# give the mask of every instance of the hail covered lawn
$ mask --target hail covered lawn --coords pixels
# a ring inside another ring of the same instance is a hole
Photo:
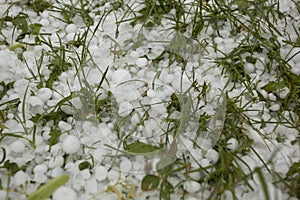
[[[121,200],[126,199],[184,199],[188,200],[209,199],[268,199],[300,199],[300,153],[299,149],[300,83],[300,2],[296,0],[242,1],[238,0],[206,1],[140,0],[96,1],[74,0],[62,1],[26,0],[0,0],[0,199],[56,200],[95,199]]]

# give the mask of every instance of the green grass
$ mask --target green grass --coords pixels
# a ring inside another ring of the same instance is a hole
[[[194,40],[206,54],[211,49],[220,57],[211,59],[214,68],[218,68],[226,79],[225,87],[226,110],[224,126],[220,137],[213,148],[218,154],[217,161],[204,167],[199,162],[197,167],[192,168],[189,161],[193,158],[183,155],[183,159],[175,159],[166,166],[161,167],[157,166],[157,170],[145,175],[140,183],[136,185],[120,178],[114,185],[109,185],[106,191],[99,191],[95,196],[110,192],[120,199],[135,199],[135,190],[157,191],[161,200],[175,199],[171,196],[178,193],[181,199],[186,199],[190,195],[183,186],[184,182],[191,180],[190,174],[197,172],[203,174],[197,181],[202,187],[199,195],[206,199],[225,199],[229,192],[233,199],[238,199],[237,189],[241,184],[249,191],[255,191],[251,183],[256,175],[263,189],[264,200],[272,199],[268,189],[266,175],[274,177],[273,184],[292,197],[300,198],[300,186],[299,161],[292,162],[287,174],[278,173],[270,165],[277,160],[267,160],[255,150],[255,142],[251,137],[249,132],[250,128],[263,140],[267,151],[274,137],[279,142],[284,142],[288,139],[273,130],[270,135],[266,135],[260,130],[270,125],[278,126],[283,125],[298,131],[297,137],[288,145],[300,148],[299,137],[300,127],[300,77],[290,71],[289,57],[281,57],[280,51],[283,45],[292,48],[300,47],[300,35],[299,22],[288,13],[280,12],[278,0],[242,1],[238,0],[228,1],[193,1],[188,4],[184,1],[166,0],[140,0],[137,9],[123,0],[114,1],[108,6],[104,7],[109,1],[81,1],[68,3],[61,1],[28,0],[11,3],[0,19],[0,45],[16,54],[20,61],[27,63],[22,54],[27,50],[43,44],[40,56],[35,59],[37,74],[27,64],[27,67],[32,77],[28,79],[35,82],[37,88],[47,87],[54,91],[61,75],[73,69],[76,73],[74,77],[79,79],[82,90],[74,91],[70,88],[68,97],[61,94],[61,99],[54,106],[50,106],[41,114],[37,114],[30,119],[34,122],[34,127],[29,129],[25,126],[25,107],[26,97],[34,95],[35,91],[28,86],[23,99],[2,100],[13,87],[14,82],[0,82],[1,89],[0,94],[0,144],[8,138],[15,138],[28,141],[32,149],[36,149],[35,136],[42,133],[36,131],[50,122],[52,123],[48,141],[49,151],[53,145],[57,144],[62,133],[58,126],[59,121],[66,121],[74,115],[63,112],[63,106],[71,106],[74,97],[89,97],[86,110],[98,113],[92,121],[102,122],[105,115],[112,122],[117,113],[113,108],[115,102],[112,92],[105,89],[104,84],[110,84],[106,78],[108,71],[115,66],[98,66],[89,49],[97,31],[101,31],[105,20],[110,16],[116,20],[115,36],[106,36],[106,39],[111,41],[114,60],[125,57],[130,50],[135,50],[142,46],[143,30],[154,29],[159,27],[183,34]],[[83,32],[75,34],[73,40],[66,42],[61,37],[63,29],[55,30],[59,43],[53,43],[48,37],[51,33],[42,32],[42,24],[33,23],[26,10],[34,12],[39,16],[45,9],[54,15],[50,17],[66,24],[71,24],[75,18],[82,21]],[[18,171],[27,169],[31,162],[19,167],[13,160],[7,160],[5,148],[1,147],[0,170],[7,178],[5,184],[0,177],[0,189],[6,191],[8,200],[11,192],[18,192],[28,197],[25,186],[13,188],[10,180]],[[118,117],[115,127],[121,145],[129,152],[138,154],[149,153],[170,144],[167,139],[155,144],[147,144],[137,141],[127,144],[129,136],[121,133],[123,125],[127,125],[126,118]],[[175,65],[180,65],[182,77],[185,72],[187,60],[176,52],[179,47],[172,46],[153,60],[157,70],[155,78],[159,76],[160,61],[167,60],[170,68]],[[115,40],[122,35],[119,28],[124,24],[134,25],[141,24],[137,38],[132,38],[136,43],[128,48],[124,48]],[[220,50],[214,39],[223,35],[222,30],[225,26],[229,26],[230,37],[240,38],[237,45],[228,52]],[[260,103],[268,109],[275,103],[280,105],[279,111],[269,111],[272,121],[251,117],[249,111],[263,111],[251,106]],[[258,77],[272,77],[268,83],[261,85],[243,69],[246,63],[261,64],[262,68]],[[210,86],[205,83],[201,85],[190,75],[192,85],[188,92],[200,99],[205,98]],[[101,76],[97,85],[91,86],[86,82],[85,66],[100,70]],[[7,133],[5,124],[8,120],[8,114],[13,114],[14,118],[22,125],[24,131]],[[179,94],[173,93],[168,104],[168,113],[184,110],[178,100]],[[169,119],[165,135],[174,135],[179,128],[181,121]],[[83,160],[80,170],[92,168],[94,158],[89,154],[77,159]],[[205,113],[199,117],[197,131],[205,131],[210,117]],[[253,169],[243,160],[244,156],[252,154],[261,165]],[[227,143],[230,138],[235,138],[240,146],[234,151],[227,148]],[[12,16],[11,9],[19,6],[25,9]],[[287,33],[288,29],[293,29],[297,37],[294,41]],[[7,38],[4,32],[8,29],[12,30],[13,40]],[[283,99],[279,94],[284,88],[288,88],[288,94]],[[296,13],[300,14],[299,3],[293,0]],[[173,177],[180,177],[181,181],[176,185],[171,182]],[[34,43],[23,42],[26,37],[34,37]],[[144,123],[148,117],[147,112],[140,120],[140,124]],[[273,94],[277,100],[272,100],[264,94]],[[235,89],[244,88],[240,93],[233,95]],[[287,35],[285,41],[278,41],[283,34]],[[42,70],[49,70],[49,76],[43,75]],[[281,30],[278,24],[283,22],[286,26]],[[169,22],[169,27],[164,27],[163,21]],[[265,61],[261,59],[262,52],[266,54]],[[18,112],[18,106],[22,107],[21,116]],[[198,40],[205,34],[207,39]],[[113,160],[115,155],[106,155]],[[204,191],[211,191],[207,197]],[[100,95],[108,95],[103,100]],[[243,169],[242,162],[248,170]],[[143,109],[148,110],[146,106],[142,105]],[[119,20],[116,16],[123,16]],[[60,18],[55,14],[61,14]],[[290,24],[291,18],[294,23]]]

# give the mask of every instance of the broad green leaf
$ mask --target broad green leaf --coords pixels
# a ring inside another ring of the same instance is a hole
[[[165,180],[164,180],[161,187],[160,194],[160,199],[163,200],[170,200],[171,198],[171,193],[175,192],[174,191],[174,188],[172,184],[169,181]]]
[[[85,162],[80,163],[78,167],[80,171],[84,170],[85,169],[90,169],[91,168],[91,164],[87,161],[83,161]]]
[[[11,175],[13,175],[17,173],[17,172],[21,170],[18,165],[14,162],[10,162],[10,160],[6,160],[3,166],[5,168],[9,171]]]
[[[143,178],[143,179],[141,184],[143,185],[141,187],[143,191],[147,191],[157,189],[159,185],[160,181],[160,178],[159,177],[154,175],[149,174],[147,175]]]
[[[51,180],[45,185],[41,186],[38,190],[32,193],[28,196],[27,200],[44,200],[48,198],[52,195],[54,191],[66,183],[67,183],[70,177],[68,177],[70,176],[65,174],[57,177]]]
[[[35,24],[30,24],[29,27],[31,30],[31,35],[38,35],[40,32],[40,28],[41,30],[42,25],[38,23],[33,23]]]
[[[134,142],[130,144],[124,144],[124,150],[125,150],[131,153],[142,154],[148,153],[152,153],[160,149],[159,147],[148,144],[141,142],[138,141]]]

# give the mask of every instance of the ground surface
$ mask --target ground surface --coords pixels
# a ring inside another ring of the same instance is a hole
[[[29,0],[25,1],[10,1],[0,0],[0,199],[54,199],[58,200],[89,199],[164,199],[204,200],[209,199],[268,199],[300,199],[300,169],[299,132],[300,126],[300,2],[296,0],[242,1],[238,0],[202,1],[145,0],[89,1],[82,0],[62,1]]]

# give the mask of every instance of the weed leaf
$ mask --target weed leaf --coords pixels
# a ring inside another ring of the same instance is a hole
[[[160,182],[160,178],[159,177],[154,175],[149,174],[147,175],[143,178],[141,187],[143,191],[146,191],[153,190],[158,188]]]
[[[27,200],[43,200],[48,198],[52,195],[54,191],[64,184],[68,182],[69,178],[69,176],[65,174],[57,177],[51,180],[45,185],[41,187],[36,191],[32,193],[28,196]]]
[[[124,147],[124,149],[129,152],[131,153],[142,154],[148,153],[152,153],[160,149],[159,147],[148,144],[141,142],[137,141],[130,144],[126,144],[125,142]]]

